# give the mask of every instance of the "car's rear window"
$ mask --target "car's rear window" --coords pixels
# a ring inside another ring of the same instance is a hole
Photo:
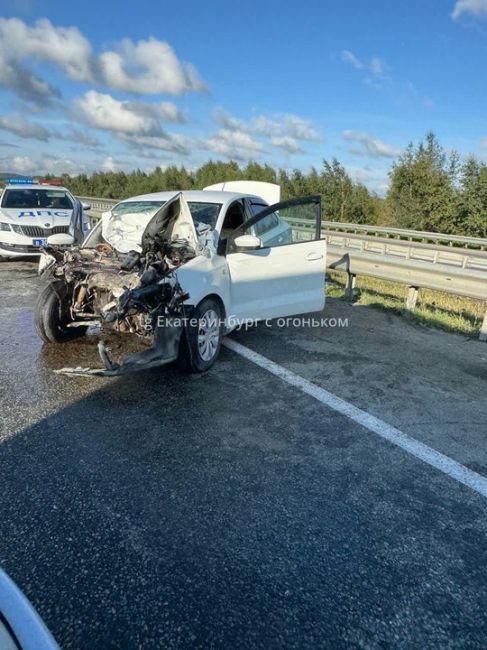
[[[46,208],[72,209],[73,205],[69,195],[65,190],[31,189],[20,188],[18,189],[6,189],[3,194],[2,199],[2,207],[7,208],[17,208],[21,209],[34,208],[48,209]]]

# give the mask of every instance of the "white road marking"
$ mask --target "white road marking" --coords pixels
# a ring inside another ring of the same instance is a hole
[[[231,339],[226,339],[223,344],[229,349],[271,373],[291,385],[296,387],[332,409],[342,414],[424,462],[470,488],[482,496],[487,498],[487,479],[447,456],[410,436],[370,414],[274,362]]]

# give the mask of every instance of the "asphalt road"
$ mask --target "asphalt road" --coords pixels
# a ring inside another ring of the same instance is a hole
[[[0,564],[33,602],[62,648],[104,649],[113,648],[347,648],[487,648],[487,586],[486,499],[226,348],[215,368],[203,376],[188,376],[171,367],[116,379],[65,377],[51,371],[67,365],[88,365],[96,360],[95,344],[90,338],[61,346],[42,346],[32,326],[32,306],[38,286],[33,265],[0,263],[1,426],[0,433]],[[427,330],[375,310],[330,300],[323,315],[348,318],[348,328],[259,328],[234,335],[235,340],[356,405],[483,475],[487,475],[487,344]]]

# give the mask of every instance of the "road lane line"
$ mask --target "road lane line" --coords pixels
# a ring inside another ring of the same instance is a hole
[[[231,339],[225,339],[223,345],[229,349],[314,398],[330,408],[340,413],[424,462],[470,488],[482,496],[487,498],[487,479],[447,456],[361,409],[340,398],[335,395],[241,344]]]

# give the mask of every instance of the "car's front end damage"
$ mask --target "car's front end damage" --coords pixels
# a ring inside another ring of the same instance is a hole
[[[178,281],[176,270],[198,255],[212,256],[213,248],[207,232],[197,233],[189,211],[181,195],[177,195],[148,219],[145,226],[140,214],[133,216],[124,214],[122,219],[112,219],[99,227],[99,235],[90,236],[82,247],[74,247],[64,250],[60,247],[48,245],[44,248],[41,263],[42,272],[52,289],[58,293],[56,304],[60,310],[58,332],[67,339],[90,328],[96,328],[101,336],[98,347],[103,367],[98,369],[77,368],[64,368],[59,371],[69,374],[90,374],[112,376],[166,364],[177,359],[182,336],[188,315],[188,294]],[[120,359],[113,358],[103,339],[103,335],[132,335],[140,342],[139,350]],[[144,227],[141,237],[135,232],[142,222]],[[44,328],[44,339],[49,339],[49,334],[47,324]],[[38,329],[42,335],[43,325],[40,321]]]

